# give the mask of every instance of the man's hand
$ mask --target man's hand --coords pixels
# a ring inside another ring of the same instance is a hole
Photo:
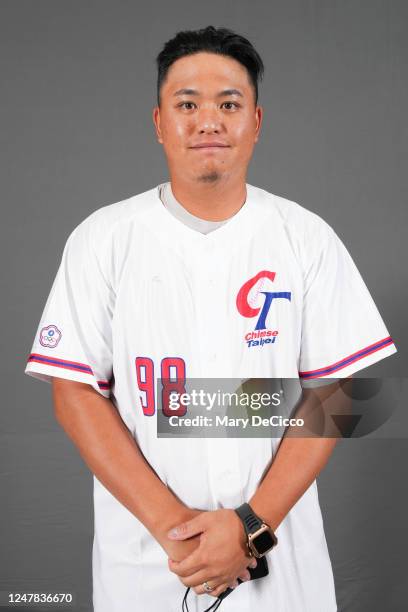
[[[156,533],[153,535],[170,558],[176,561],[182,561],[194,551],[198,548],[200,541],[200,533],[186,540],[180,540],[169,539],[167,535],[168,529],[165,532],[160,529],[160,534]],[[186,522],[200,515],[204,511],[190,508],[185,508],[182,514],[182,518],[178,517],[178,522],[169,525],[176,527],[182,521]]]
[[[202,512],[190,520],[180,524],[171,530],[168,535],[171,540],[188,542],[192,538],[199,537],[199,544],[191,554],[181,561],[170,558],[168,564],[171,571],[178,575],[183,584],[193,588],[198,595],[206,593],[203,584],[206,580],[211,586],[216,588],[208,594],[216,597],[229,587],[233,588],[238,585],[237,577],[244,581],[251,579],[247,567],[256,567],[256,559],[250,556],[246,543],[246,535],[241,521],[233,509],[221,509],[213,511]]]

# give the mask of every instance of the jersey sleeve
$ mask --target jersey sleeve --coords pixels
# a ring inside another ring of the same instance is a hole
[[[103,261],[103,253],[107,251],[101,237],[96,241],[92,230],[92,215],[75,228],[66,242],[59,267],[42,314],[24,373],[50,383],[53,376],[89,384],[105,397],[109,397],[113,371],[112,360],[112,318],[114,307],[114,292],[110,284]]]
[[[301,383],[313,379],[346,377],[396,352],[396,347],[385,325],[370,293],[346,247],[331,227],[319,217],[320,221],[308,237],[310,248],[304,267],[304,284],[301,343],[299,365],[299,376]]]

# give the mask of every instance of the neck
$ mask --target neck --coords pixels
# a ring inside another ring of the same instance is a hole
[[[234,183],[221,179],[213,183],[204,183],[197,181],[192,182],[187,180],[183,177],[178,177],[170,175],[171,188],[174,196],[179,203],[189,212],[198,217],[210,221],[220,221],[228,219],[240,210],[246,199],[246,186],[245,177],[238,181],[234,177]]]

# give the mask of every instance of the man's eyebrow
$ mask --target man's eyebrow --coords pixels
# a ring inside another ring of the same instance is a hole
[[[193,89],[187,88],[183,88],[178,90],[172,95],[176,96],[183,95],[188,95],[195,96],[200,95],[198,91]],[[225,96],[236,95],[242,97],[243,97],[243,95],[241,91],[237,89],[226,89],[222,91],[220,91],[217,95],[217,97],[221,97]]]

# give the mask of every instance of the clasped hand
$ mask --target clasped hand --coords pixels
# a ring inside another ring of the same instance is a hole
[[[172,540],[184,540],[199,535],[199,546],[183,560],[179,562],[169,558],[168,563],[169,569],[177,575],[186,587],[191,587],[198,595],[206,593],[203,583],[207,581],[210,587],[216,587],[209,594],[216,597],[229,587],[234,588],[238,585],[237,577],[244,581],[251,579],[247,567],[256,567],[256,559],[250,556],[246,543],[246,537],[243,525],[235,511],[230,509],[221,509],[213,511],[203,511],[193,518],[174,527],[167,535]]]

